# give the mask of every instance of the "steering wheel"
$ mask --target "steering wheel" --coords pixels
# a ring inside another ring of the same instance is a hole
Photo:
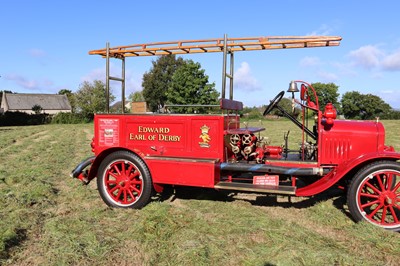
[[[285,92],[283,91],[281,91],[270,103],[265,110],[263,114],[263,116],[264,116],[270,113],[272,110],[281,100],[282,99]]]

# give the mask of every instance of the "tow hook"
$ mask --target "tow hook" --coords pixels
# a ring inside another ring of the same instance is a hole
[[[82,181],[82,183],[86,185],[89,184],[90,180],[87,179],[88,174],[88,170],[85,170],[85,168],[92,164],[95,158],[95,156],[91,156],[83,161],[72,171],[70,175],[72,178],[76,178]]]

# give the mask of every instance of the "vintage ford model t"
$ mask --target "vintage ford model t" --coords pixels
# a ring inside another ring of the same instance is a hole
[[[293,104],[301,106],[303,117],[300,121],[278,105],[284,94],[283,90],[268,104],[264,116],[276,107],[302,131],[302,140],[297,150],[289,149],[286,135],[284,146],[273,146],[266,142],[260,133],[265,128],[241,126],[239,112],[244,107],[241,102],[233,100],[233,54],[240,51],[338,46],[342,38],[333,36],[314,36],[296,37],[292,36],[249,38],[229,38],[225,37],[220,39],[198,40],[153,43],[124,46],[94,50],[88,53],[106,57],[107,94],[110,80],[122,81],[122,102],[125,98],[125,58],[129,57],[218,52],[223,52],[223,74],[219,114],[96,114],[94,120],[94,137],[91,144],[94,155],[80,163],[73,171],[71,175],[86,184],[97,177],[98,190],[105,203],[112,207],[141,208],[148,204],[153,192],[162,192],[165,186],[190,186],[242,192],[302,196],[312,196],[339,185],[347,191],[347,204],[354,221],[367,221],[375,225],[389,230],[400,231],[400,154],[395,152],[393,147],[385,145],[385,129],[379,121],[353,121],[337,119],[335,107],[330,103],[320,108],[315,89],[304,81],[291,81],[288,91],[292,94]],[[109,64],[110,58],[122,59],[122,77],[110,77]],[[315,125],[308,126],[308,120],[304,118],[306,112],[315,112]],[[229,98],[225,94],[226,79],[230,81]],[[230,70],[227,74],[227,62],[230,62]]]

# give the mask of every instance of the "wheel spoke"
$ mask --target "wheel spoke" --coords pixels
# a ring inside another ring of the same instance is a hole
[[[134,201],[136,197],[134,196],[131,190],[128,190],[128,192],[130,196],[132,199],[132,201]]]
[[[389,173],[390,174],[386,175],[386,180],[385,184],[386,182],[385,186],[386,190],[390,190],[393,188],[391,188],[393,180],[393,176],[394,178],[393,174]]]
[[[384,186],[380,175],[378,175],[380,174],[376,175],[376,178],[377,180],[381,191],[385,191],[385,186]],[[384,173],[383,176],[385,176]]]
[[[379,198],[379,196],[374,194],[364,193],[360,193],[360,197],[365,197],[377,199]]]
[[[142,183],[142,181],[140,180],[131,180],[130,183],[134,185],[141,185]]]
[[[121,162],[121,173],[125,174],[126,173],[125,170],[126,166],[125,162]]]
[[[137,192],[139,196],[141,194],[141,190],[135,187],[136,186],[131,186],[131,190]]]
[[[376,201],[372,201],[365,204],[361,205],[361,209],[362,207],[363,209],[367,207],[369,207],[376,204],[378,204],[381,202],[378,200],[374,200]]]
[[[374,211],[369,215],[366,217],[368,217],[372,220],[374,220],[373,218],[378,211],[385,205],[381,203],[380,205],[376,207]]]
[[[120,174],[121,176],[121,173],[116,163],[115,165],[114,163],[113,167],[119,176]]]
[[[399,220],[395,211],[393,207],[391,206],[389,206],[390,211],[392,214],[393,218],[395,222],[395,223],[399,223]],[[398,208],[397,204],[396,207]]]
[[[366,185],[370,188],[376,193],[379,195],[381,194],[381,190],[380,192],[376,187],[369,183],[369,181],[368,181],[364,184]]]
[[[118,179],[119,175],[117,173],[109,171],[108,174],[116,179]]]
[[[108,185],[117,184],[117,180],[110,180],[110,179],[106,181],[107,186]]]
[[[387,210],[387,206],[384,206],[381,219],[381,223],[384,224],[385,222]]]
[[[122,193],[122,189],[121,187],[118,191],[117,195],[114,195],[114,197],[116,201],[121,201],[119,200]]]
[[[400,188],[400,183],[399,181],[392,191],[395,192]]]
[[[127,169],[125,173],[127,176],[131,176],[129,175],[131,174],[133,169],[134,169],[134,166],[131,164],[130,164],[128,169]]]
[[[121,187],[118,185],[117,185],[115,186],[109,190],[109,193],[112,194],[118,189]]]
[[[128,203],[127,195],[127,191],[124,187],[123,192],[123,197],[122,202],[126,204]]]
[[[134,181],[135,178],[141,175],[140,174],[137,170],[136,172],[131,173],[129,177],[129,179],[132,181],[130,182]]]

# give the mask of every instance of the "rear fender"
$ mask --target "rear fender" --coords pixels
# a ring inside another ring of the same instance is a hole
[[[296,196],[311,196],[322,192],[328,189],[335,184],[345,176],[351,171],[355,169],[358,169],[362,166],[374,161],[380,160],[384,160],[395,161],[400,160],[400,153],[392,152],[383,152],[379,153],[370,153],[362,155],[357,158],[348,161],[338,166],[322,178],[315,182],[307,186],[300,188],[296,190]]]

